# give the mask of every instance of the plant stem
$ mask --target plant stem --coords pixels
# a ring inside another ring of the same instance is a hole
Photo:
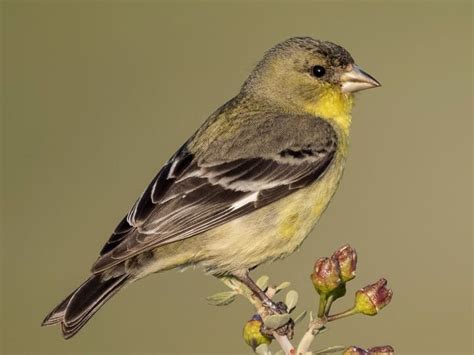
[[[328,298],[327,301],[325,308],[324,315],[328,316],[327,315],[329,314],[332,304],[334,300],[334,295],[331,294]]]
[[[343,312],[328,316],[327,317],[327,321],[329,322],[333,321],[350,316],[356,314],[357,314],[360,312],[354,307],[350,309]]]
[[[277,341],[283,351],[284,351],[285,355],[293,355],[294,353],[295,348],[294,347],[290,341],[287,336],[282,336],[275,332],[273,332],[273,336],[275,340],[276,341]]]
[[[321,319],[318,319],[311,321],[307,331],[306,332],[302,338],[298,346],[296,354],[304,354],[308,352],[311,345],[318,333],[323,329],[326,322],[326,320]]]
[[[321,294],[320,296],[319,303],[318,314],[318,318],[323,318],[323,317],[325,314],[327,299],[327,295],[325,294]]]

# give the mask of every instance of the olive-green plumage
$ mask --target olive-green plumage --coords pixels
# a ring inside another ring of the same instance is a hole
[[[153,272],[196,265],[217,276],[238,276],[265,262],[284,257],[298,248],[314,226],[332,198],[342,175],[347,154],[353,92],[379,85],[377,81],[358,68],[347,51],[336,44],[306,37],[288,39],[268,51],[244,83],[239,94],[217,110],[165,165],[115,230],[92,269],[93,275],[49,314],[43,325],[60,323],[65,337],[72,337],[102,305],[120,288]]]

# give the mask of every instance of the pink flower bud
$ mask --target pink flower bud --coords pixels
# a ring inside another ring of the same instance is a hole
[[[378,311],[390,303],[393,294],[391,289],[386,288],[387,280],[382,278],[375,283],[367,286],[357,291],[355,297],[355,308],[361,313],[367,315],[374,315],[378,313]]]
[[[368,351],[362,348],[355,346],[350,346],[343,351],[342,355],[368,355],[369,353]]]
[[[379,346],[373,347],[369,349],[368,350],[370,354],[379,355],[393,355],[394,353],[394,348],[389,345],[385,345],[383,346]]]
[[[320,294],[329,294],[333,291],[337,289],[342,283],[340,276],[340,270],[338,262],[335,257],[328,258],[324,257],[317,260],[315,264],[313,273],[311,275],[311,279],[315,289]]]
[[[344,245],[335,252],[334,251],[333,257],[336,258],[339,264],[341,278],[344,283],[351,280],[355,277],[356,266],[357,262],[357,255],[355,250],[349,245]]]

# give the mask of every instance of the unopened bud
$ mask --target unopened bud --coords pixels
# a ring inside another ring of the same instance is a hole
[[[263,324],[262,318],[258,315],[254,315],[245,325],[243,331],[243,336],[244,340],[254,351],[259,346],[263,344],[270,344],[272,340],[268,337],[262,334],[260,330]]]
[[[356,266],[357,262],[357,255],[355,250],[349,245],[344,245],[335,252],[334,251],[333,257],[338,261],[340,270],[340,276],[343,282],[347,282],[351,280],[355,277]]]
[[[370,353],[366,350],[362,348],[355,346],[350,346],[343,351],[342,355],[366,355]]]
[[[383,346],[379,346],[373,347],[369,349],[368,350],[371,355],[373,354],[376,355],[393,355],[394,353],[394,348],[389,345],[385,345]]]
[[[367,286],[357,291],[355,297],[355,307],[359,313],[367,315],[373,315],[377,314],[380,310],[390,303],[392,296],[392,290],[386,288],[387,280],[382,278],[375,283]]]
[[[319,294],[323,294],[328,295],[339,287],[342,283],[340,276],[340,270],[338,262],[336,258],[334,257],[329,258],[325,257],[326,258],[320,258],[316,261],[313,272],[311,275],[311,279],[315,289]]]

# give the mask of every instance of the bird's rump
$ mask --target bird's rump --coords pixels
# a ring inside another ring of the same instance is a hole
[[[244,157],[228,161],[206,162],[200,161],[184,145],[159,172],[129,212],[119,224],[110,238],[101,251],[101,255],[92,268],[94,273],[101,272],[138,254],[165,244],[195,236],[269,204],[311,184],[322,176],[330,164],[336,151],[336,133],[323,122],[326,134],[319,133],[320,139],[314,146],[291,146],[264,157]]]

